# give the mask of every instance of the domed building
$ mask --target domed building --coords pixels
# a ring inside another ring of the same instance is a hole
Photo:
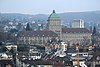
[[[35,45],[33,44],[38,45],[44,45],[48,42],[47,41],[53,38],[57,39],[60,40],[58,39],[65,41],[63,42],[67,43],[71,45],[76,44],[78,43],[83,45],[84,43],[85,45],[90,43],[91,41],[91,32],[85,28],[69,28],[63,27],[62,29],[61,23],[61,19],[59,15],[57,14],[56,13],[54,9],[53,11],[49,16],[47,22],[48,20],[48,27],[47,25],[48,29],[46,30],[38,30],[26,31],[22,31],[18,33],[17,39],[17,43],[20,44],[30,44]]]
[[[50,30],[58,34],[60,38],[61,34],[61,28],[62,30],[61,25],[61,20],[58,14],[55,13],[55,10],[53,10],[53,11],[48,18],[48,30]]]
[[[82,44],[82,46],[84,42],[85,43],[87,44],[87,42],[86,42],[87,40],[89,44],[91,40],[91,32],[85,28],[65,28],[63,27],[62,29],[61,23],[61,19],[59,15],[57,14],[56,13],[54,9],[53,11],[48,18],[48,30],[55,32],[58,36],[60,40],[64,40],[63,41],[70,44],[71,45],[78,43]]]

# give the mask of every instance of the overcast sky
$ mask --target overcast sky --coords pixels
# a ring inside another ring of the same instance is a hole
[[[100,0],[0,0],[0,12],[3,13],[16,13],[31,14],[49,14],[53,11],[51,10],[56,10],[57,13],[70,12],[78,12],[91,11],[95,11],[100,10]]]

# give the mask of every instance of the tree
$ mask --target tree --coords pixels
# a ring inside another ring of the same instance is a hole
[[[96,35],[96,30],[95,25],[93,29],[92,35]]]
[[[16,26],[18,31],[21,31],[23,28],[22,24],[20,23],[19,22],[17,26]]]
[[[97,38],[96,34],[97,34],[95,26],[94,26],[92,34],[92,43],[93,45],[96,44],[96,40]]]
[[[10,33],[15,33],[19,31],[16,29],[12,29],[11,28]]]
[[[27,31],[28,31],[32,30],[29,24],[30,23],[27,23],[26,30]]]

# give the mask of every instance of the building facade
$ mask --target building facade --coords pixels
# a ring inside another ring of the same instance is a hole
[[[80,19],[74,19],[72,23],[72,28],[84,28],[84,20]]]
[[[85,28],[62,28],[62,40],[64,40],[64,42],[69,43],[71,45],[79,43],[81,45],[87,45],[91,43],[91,32]]]
[[[48,18],[48,29],[47,30],[43,30],[29,31],[23,31],[18,34],[18,42],[16,43],[21,44],[44,44],[49,40],[53,38],[59,39],[65,42],[65,43],[69,43],[70,45],[78,43],[83,45],[84,42],[85,45],[90,43],[91,41],[91,32],[88,30],[84,28],[84,24],[83,20],[76,20],[78,21],[74,23],[80,23],[78,25],[76,24],[77,25],[73,24],[77,27],[71,28],[62,28],[61,24],[61,20],[59,16],[58,17],[58,13],[57,15],[54,9],[53,11]]]
[[[70,45],[78,43],[82,45],[83,45],[86,44],[84,45],[91,43],[91,32],[85,28],[84,27],[84,20],[78,19],[80,20],[74,20],[72,24],[72,28],[62,28],[61,24],[61,20],[59,16],[55,13],[55,11],[53,11],[53,12],[48,18],[48,29],[52,31],[53,31],[59,35],[60,39],[64,41],[66,43],[70,43]],[[60,36],[59,34],[60,31]]]
[[[55,10],[53,10],[53,11],[48,18],[48,30],[50,30],[58,34],[59,38],[61,35],[62,28],[61,25],[61,20],[59,16],[57,16],[59,15],[55,13]]]
[[[37,31],[23,31],[18,34],[17,40],[17,44],[25,44],[38,45],[43,45],[44,44],[49,40],[53,38],[54,38],[58,39],[58,35],[52,31],[46,30],[41,30],[43,31],[39,30],[35,30]]]

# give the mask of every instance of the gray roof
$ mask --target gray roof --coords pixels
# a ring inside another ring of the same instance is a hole
[[[84,28],[62,28],[62,32],[65,33],[91,33],[88,29]]]
[[[58,37],[58,35],[52,31],[46,30],[37,30],[35,31],[22,31],[18,33],[18,36],[21,37]]]
[[[38,59],[40,60],[24,60],[23,62],[27,64],[28,62],[28,64],[32,64],[35,65],[33,64],[38,65],[53,65],[53,62],[49,60],[44,60]]]
[[[94,53],[92,59],[91,57],[90,61],[97,61],[95,60],[100,61],[100,52],[98,51]],[[97,59],[97,57],[98,57],[98,58]]]

